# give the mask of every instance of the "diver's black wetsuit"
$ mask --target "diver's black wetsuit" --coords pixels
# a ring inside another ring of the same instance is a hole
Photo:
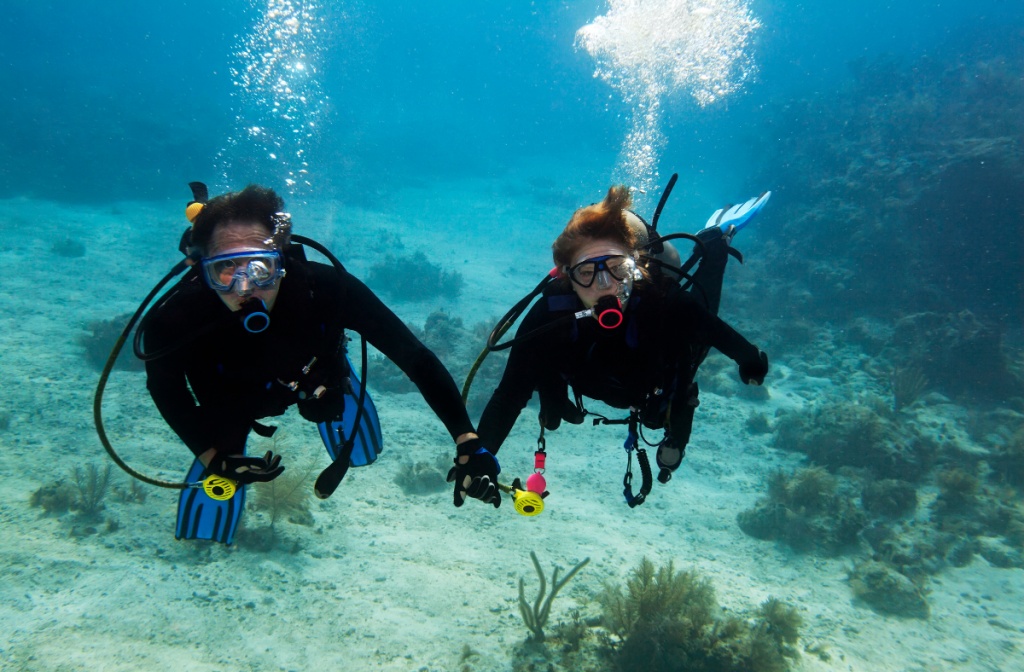
[[[641,421],[650,428],[661,428],[668,420],[670,443],[682,449],[688,442],[696,398],[696,388],[690,386],[695,366],[707,346],[714,347],[741,365],[759,366],[759,350],[718,317],[707,311],[692,295],[674,283],[662,280],[657,286],[647,283],[636,286],[626,308],[624,324],[613,330],[603,329],[593,317],[576,320],[513,345],[502,379],[484,411],[477,430],[483,446],[496,453],[536,389],[539,393],[545,427],[554,430],[562,418],[577,423],[583,419],[566,395],[569,384],[578,395],[598,399],[616,408],[641,408]],[[525,335],[584,306],[568,286],[566,279],[551,284],[525,317],[516,335]],[[665,415],[671,398],[671,410]]]
[[[248,333],[213,291],[205,286],[198,273],[192,271],[176,285],[173,296],[147,316],[144,327],[145,350],[151,354],[171,347],[170,353],[147,362],[147,386],[164,419],[197,456],[213,447],[241,452],[248,434],[257,419],[282,414],[290,404],[298,403],[305,417],[323,415],[324,411],[340,416],[342,395],[338,391],[348,374],[342,339],[345,329],[354,330],[395,363],[410,377],[453,438],[474,430],[455,384],[443,365],[367,287],[352,275],[289,255],[269,326],[262,334]],[[321,399],[300,400],[300,392],[307,394],[322,384],[333,390]],[[301,370],[316,358],[307,375]],[[218,326],[195,337],[212,323]]]

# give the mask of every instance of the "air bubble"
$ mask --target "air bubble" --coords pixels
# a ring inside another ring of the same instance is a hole
[[[702,108],[738,90],[755,69],[752,58],[745,50],[752,33],[761,26],[743,0],[609,0],[610,11],[577,31],[575,45],[589,53],[596,62],[594,77],[608,82],[633,109],[631,127],[624,141],[615,171],[622,181],[650,192],[658,179],[658,159],[666,140],[660,128],[661,102],[666,95],[680,93],[688,95]]]
[[[237,182],[249,181],[254,173],[275,176],[295,195],[295,188],[302,186],[295,176],[303,169],[293,157],[302,156],[318,141],[319,118],[324,113],[326,100],[316,76],[324,48],[325,24],[318,16],[321,8],[317,2],[301,0],[253,0],[253,8],[259,12],[259,18],[248,35],[243,36],[233,55],[236,64],[229,69],[233,79],[238,131],[229,138],[216,157],[228,189],[237,188]]]

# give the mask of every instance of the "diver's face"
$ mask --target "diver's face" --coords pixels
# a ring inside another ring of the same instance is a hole
[[[570,275],[572,288],[586,308],[592,308],[602,297],[621,295],[625,290],[626,296],[632,290],[633,274],[633,254],[618,242],[605,239],[593,239],[584,244],[575,252],[570,269],[563,269]],[[595,259],[603,259],[597,263],[584,263]]]
[[[274,248],[266,242],[269,237],[267,230],[257,222],[231,221],[216,226],[210,241],[208,257],[210,257],[248,250],[269,250]],[[264,302],[268,310],[272,310],[279,292],[282,277],[272,285],[268,287],[260,287],[248,281],[236,281],[229,291],[215,291],[223,303],[232,311],[239,311],[242,303],[252,297],[260,299]]]

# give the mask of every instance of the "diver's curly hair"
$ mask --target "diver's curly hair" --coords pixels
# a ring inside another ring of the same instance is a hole
[[[621,243],[627,250],[634,251],[639,243],[636,232],[627,223],[624,212],[631,206],[632,200],[629,188],[620,184],[610,188],[603,202],[577,209],[561,233],[552,244],[553,261],[561,271],[571,265],[577,250],[589,239],[607,239]]]
[[[215,197],[206,203],[195,219],[191,235],[191,245],[206,254],[215,229],[219,224],[230,221],[257,222],[266,228],[269,237],[275,234],[279,218],[278,214],[284,211],[284,200],[272,189],[256,185],[250,185],[238,192],[230,192]]]

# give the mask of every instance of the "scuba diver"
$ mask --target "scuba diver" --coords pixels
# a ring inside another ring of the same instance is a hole
[[[191,183],[194,199],[185,211],[192,224],[181,240],[189,270],[141,319],[135,338],[136,354],[146,361],[147,387],[163,418],[196,456],[185,482],[194,485],[212,475],[216,488],[184,487],[180,497],[176,538],[207,538],[230,544],[244,504],[245,484],[275,480],[285,470],[278,455],[248,456],[244,450],[250,430],[267,437],[274,432],[258,420],[281,415],[294,403],[304,419],[316,423],[333,462],[318,477],[314,489],[320,499],[331,496],[349,467],[372,463],[382,448],[377,412],[346,355],[347,329],[359,333],[363,342],[363,374],[365,378],[367,341],[395,363],[416,386],[463,453],[474,453],[480,445],[455,383],[441,362],[371,290],[347,272],[330,252],[312,240],[294,235],[281,198],[271,189],[255,186],[209,199],[203,183]],[[304,246],[325,254],[335,267],[306,260]],[[226,488],[235,495],[217,497]]]
[[[465,481],[456,485],[456,506],[469,496],[492,502],[496,490],[523,492],[498,483],[497,453],[535,391],[540,401],[540,435],[533,479],[543,473],[545,462],[544,430],[556,430],[562,421],[580,425],[588,414],[582,399],[589,397],[630,413],[627,419],[615,420],[597,416],[596,423],[629,425],[625,447],[628,455],[623,494],[630,507],[643,503],[651,489],[651,468],[641,441],[655,448],[659,482],[666,484],[683,460],[698,402],[697,369],[712,346],[736,362],[740,379],[746,384],[761,385],[768,371],[768,356],[717,316],[724,270],[730,254],[742,259],[730,246],[731,239],[767,201],[770,191],[743,204],[718,210],[699,235],[677,234],[661,238],[656,231],[657,219],[677,176],[672,176],[650,226],[632,210],[629,188],[613,185],[602,202],[578,209],[552,245],[555,267],[546,279],[505,316],[488,339],[488,350],[511,348],[502,379],[485,407],[477,428],[481,444],[489,448],[488,459],[477,456]],[[693,255],[684,265],[669,239],[688,238],[696,244]],[[497,341],[539,294],[541,298],[527,311],[514,339],[498,346]],[[644,481],[638,494],[632,490],[632,462],[634,449]],[[644,428],[665,431],[659,442],[649,443],[643,434]],[[544,480],[539,487],[527,488],[543,498]]]

